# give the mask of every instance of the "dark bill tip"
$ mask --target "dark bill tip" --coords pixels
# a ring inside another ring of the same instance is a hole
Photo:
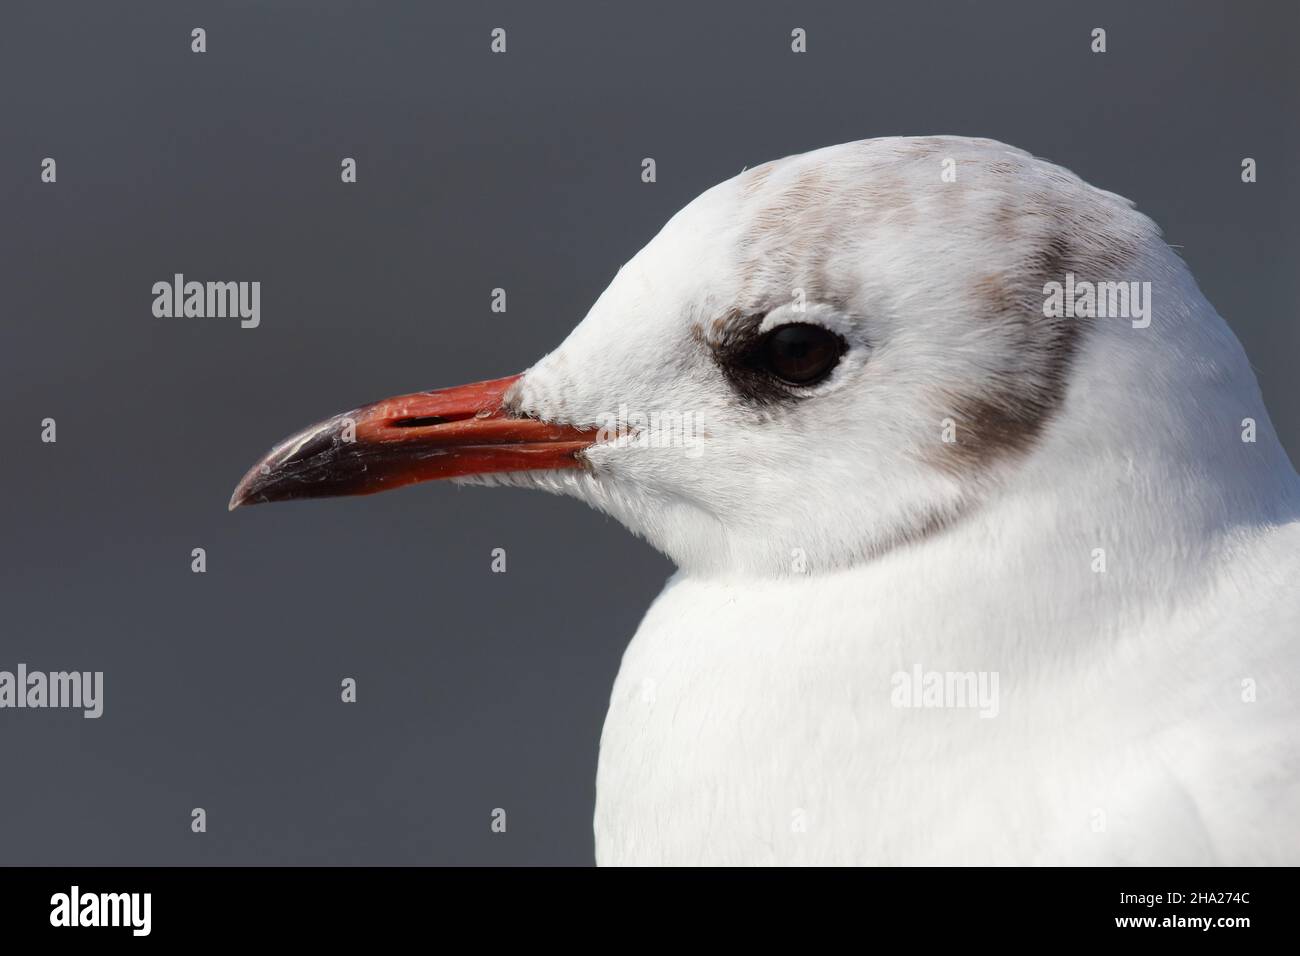
[[[445,389],[397,396],[327,419],[279,443],[247,472],[230,498],[228,510],[252,504],[295,499],[371,494],[422,481],[490,473],[582,467],[581,452],[595,441],[595,430],[517,417],[505,409],[504,396],[519,376]]]

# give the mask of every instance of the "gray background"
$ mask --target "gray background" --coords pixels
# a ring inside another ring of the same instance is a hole
[[[0,668],[105,670],[105,717],[95,722],[68,711],[0,711],[0,864],[250,863],[255,864],[589,863],[597,744],[608,693],[625,643],[671,567],[614,523],[571,501],[523,491],[424,485],[376,497],[224,510],[236,479],[273,441],[318,418],[388,394],[518,372],[560,341],[617,270],[687,200],[747,165],[831,143],[885,134],[959,133],[999,138],[1069,166],[1093,183],[1131,197],[1161,224],[1250,353],[1276,423],[1293,456],[1300,447],[1300,391],[1297,387],[1297,17],[1294,3],[1014,3],[780,4],[738,2],[675,4],[6,3],[0,16],[0,432],[4,437]],[[262,281],[262,327],[248,332],[231,319],[154,319],[150,286],[177,271],[196,279]],[[1089,30],[1108,28],[1110,53],[1089,53]],[[341,677],[359,679],[359,703],[339,703]],[[489,30],[508,28],[508,54],[489,54]],[[341,157],[358,158],[359,183],[339,183]],[[1259,183],[1240,183],[1241,157],[1259,160]],[[190,833],[190,808],[208,809],[209,833]],[[508,574],[489,573],[493,547],[508,548]],[[789,52],[792,27],[808,29],[809,53]],[[489,312],[492,287],[508,288],[509,312]],[[208,29],[208,53],[190,53],[191,27]],[[190,573],[190,548],[207,548],[208,573]],[[58,419],[57,445],[39,443],[43,417]],[[508,809],[508,834],[489,832],[492,808]],[[58,184],[38,181],[44,156],[57,158]],[[639,182],[643,156],[658,160],[658,183]]]

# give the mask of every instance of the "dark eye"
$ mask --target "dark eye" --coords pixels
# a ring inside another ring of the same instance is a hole
[[[788,383],[798,385],[810,385],[826,377],[847,349],[843,338],[823,327],[809,324],[787,324],[773,330],[762,340],[759,356],[764,367],[774,375]]]

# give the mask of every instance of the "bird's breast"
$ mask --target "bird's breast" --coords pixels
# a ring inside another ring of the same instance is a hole
[[[922,856],[945,806],[944,780],[969,777],[968,794],[997,777],[1000,793],[1024,771],[1012,762],[1001,768],[988,767],[989,741],[1014,732],[1011,722],[980,717],[978,683],[968,707],[923,709],[919,686],[915,707],[899,706],[898,675],[912,669],[908,635],[873,613],[866,595],[836,595],[836,587],[808,581],[743,587],[678,578],[659,596],[627,649],[612,695],[601,742],[596,820],[597,856],[601,864],[696,863],[751,864],[896,862],[905,855]],[[997,818],[1017,812],[1014,806],[999,806],[992,791],[972,802]],[[984,710],[996,707],[985,679]]]

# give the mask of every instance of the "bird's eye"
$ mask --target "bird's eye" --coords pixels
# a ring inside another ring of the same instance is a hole
[[[780,326],[768,333],[761,343],[760,357],[764,367],[774,375],[787,383],[801,386],[813,384],[823,379],[832,371],[848,347],[840,336],[819,325],[793,323]]]

